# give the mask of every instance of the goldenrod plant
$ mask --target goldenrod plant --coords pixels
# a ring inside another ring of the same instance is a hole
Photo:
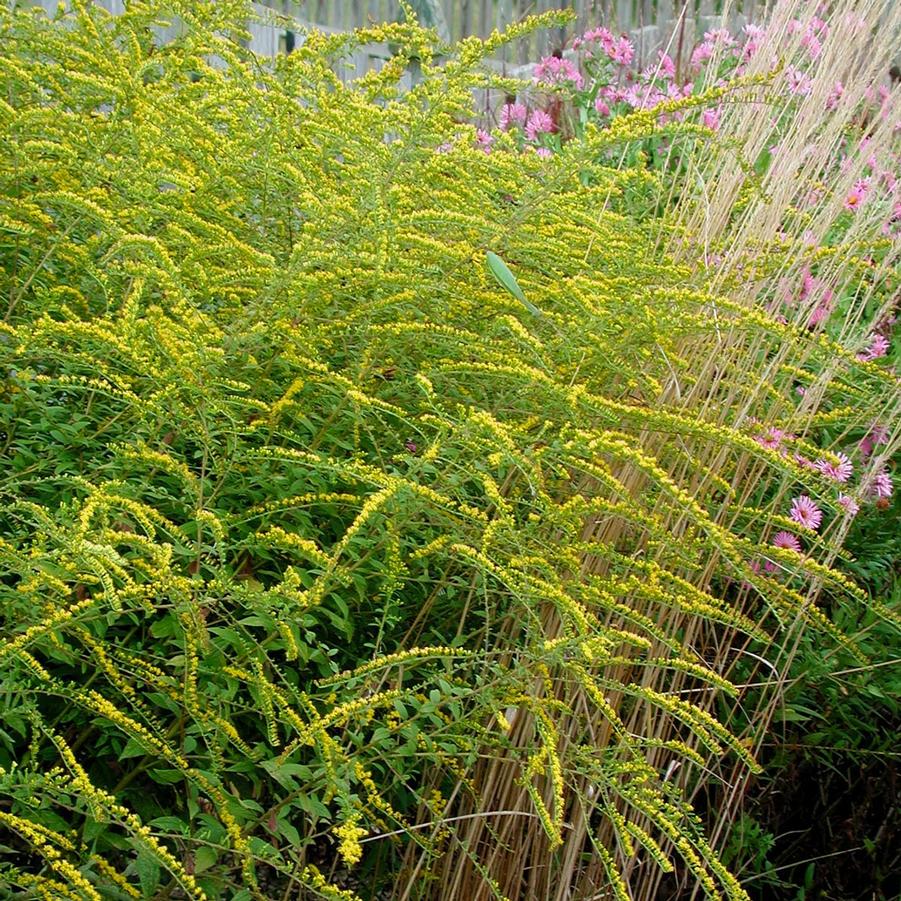
[[[768,69],[587,128],[548,156],[472,126],[474,88],[526,89],[482,65],[502,43],[568,19],[555,12],[448,50],[415,23],[374,26],[348,35],[307,34],[298,50],[269,64],[243,48],[249,5],[150,1],[112,17],[85,1],[57,14],[0,12],[0,251],[2,410],[0,811],[3,891],[21,898],[529,898],[645,898],[669,871],[709,898],[747,897],[720,860],[689,799],[710,779],[738,784],[754,771],[759,730],[740,735],[726,725],[742,661],[780,659],[803,630],[848,644],[820,604],[827,597],[867,600],[838,564],[852,489],[862,506],[892,486],[882,466],[897,443],[897,377],[883,364],[766,306],[797,245],[751,224],[773,195],[750,161],[739,189],[706,171],[668,204],[667,171],[700,171],[714,152],[747,161],[751,150],[693,120],[714,102],[765,110],[777,76]],[[344,83],[334,68],[353,47],[374,41],[394,48],[387,66]],[[898,290],[893,256],[878,257],[879,287],[847,291],[847,321],[864,321],[876,295]],[[882,427],[865,471],[837,480],[845,434]],[[862,236],[850,229],[831,259],[849,279],[863,277]],[[659,135],[681,146],[679,166],[651,168],[634,148]],[[400,80],[414,58],[423,77],[409,89]]]

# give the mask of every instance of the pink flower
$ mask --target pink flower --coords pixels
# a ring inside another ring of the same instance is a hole
[[[611,60],[620,65],[626,66],[630,64],[634,56],[634,47],[627,37],[623,36],[619,40],[608,52]]]
[[[553,56],[549,56],[541,59],[534,69],[534,80],[541,83],[556,84],[567,82],[571,82],[578,88],[583,87],[583,78],[574,64],[569,60]]]
[[[490,153],[491,145],[494,141],[494,137],[490,134],[482,129],[477,129],[476,138],[477,145],[483,149],[485,153]]]
[[[698,45],[693,52],[690,61],[691,68],[696,71],[700,70],[704,63],[711,59],[714,53],[715,45],[709,41],[705,41]]]
[[[549,158],[553,156],[552,152],[549,148],[543,147],[538,147],[534,149],[535,154],[542,158]]]
[[[801,46],[806,48],[811,58],[815,60],[820,54],[822,49],[822,45],[816,33],[812,30],[808,30],[802,38],[801,42]]]
[[[671,57],[662,51],[659,51],[658,58],[658,66],[661,73],[668,79],[674,79],[676,74],[675,64]]]
[[[866,179],[859,179],[852,187],[845,198],[844,205],[846,209],[853,211],[857,210],[866,201],[869,191],[869,181]]]
[[[876,475],[872,483],[869,488],[869,492],[871,495],[881,499],[891,497],[893,492],[893,485],[891,477],[884,466]]]
[[[554,122],[551,116],[545,111],[540,109],[532,110],[525,128],[528,139],[532,141],[536,140],[539,134],[553,132],[555,128]]]
[[[887,428],[877,423],[874,423],[871,428],[869,436],[874,445],[883,445],[888,443],[889,439],[889,433]]]
[[[826,102],[826,109],[831,111],[837,108],[844,94],[845,90],[844,86],[840,81],[836,81],[831,92]]]
[[[763,435],[755,436],[754,440],[765,448],[773,450],[780,450],[782,441],[786,438],[786,434],[780,429],[773,427],[769,427]]]
[[[858,443],[858,450],[864,460],[868,459],[872,453],[874,446],[874,442],[871,435],[867,435]]]
[[[816,530],[820,525],[822,521],[822,512],[813,500],[808,495],[801,495],[793,499],[790,512],[790,517],[801,526],[809,529]]]
[[[843,453],[839,452],[837,456],[840,462],[836,465],[822,459],[815,461],[814,466],[826,477],[840,483],[844,483],[848,481],[853,473],[853,464],[849,457]]]
[[[809,267],[805,267],[802,273],[802,281],[799,298],[803,301],[812,295],[820,286],[820,281],[813,276]]]
[[[857,354],[857,359],[863,361],[871,361],[886,356],[890,347],[890,340],[885,336],[880,334],[876,334],[872,336],[870,344],[863,352]]]
[[[765,37],[765,30],[761,27],[750,23],[743,28],[746,40],[742,53],[743,60],[748,61],[757,53]]]
[[[743,32],[748,40],[762,40],[765,34],[765,30],[762,26],[750,23],[743,27]]]
[[[515,125],[522,126],[525,124],[527,116],[527,110],[524,104],[520,103],[506,103],[501,109],[499,117],[499,124],[501,129],[506,130]]]
[[[845,494],[839,494],[837,501],[840,506],[844,508],[848,516],[852,517],[856,516],[860,509],[859,505],[855,499]]]
[[[735,47],[736,42],[727,28],[719,28],[705,32],[704,37],[705,42],[716,44],[721,44],[727,48]]]
[[[596,111],[600,116],[605,117],[610,115],[610,107],[602,96],[598,95],[595,100],[594,105]]]
[[[774,547],[792,550],[799,553],[801,552],[801,544],[798,538],[793,534],[787,531],[779,531],[773,538],[772,543]]]
[[[593,43],[600,43],[604,50],[609,53],[610,49],[614,46],[616,40],[613,34],[609,29],[603,27],[599,27],[583,33],[582,42]]]
[[[808,320],[808,327],[813,328],[820,324],[828,318],[832,311],[832,307],[831,303],[825,303],[821,302],[812,312]]]
[[[702,114],[702,124],[706,127],[714,131],[718,131],[720,124],[720,113],[719,109],[706,109]]]
[[[812,89],[812,81],[808,75],[793,66],[788,66],[785,71],[785,77],[787,89],[790,94],[803,96],[809,94]]]

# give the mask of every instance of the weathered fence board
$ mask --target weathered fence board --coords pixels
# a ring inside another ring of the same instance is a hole
[[[681,17],[685,18],[685,39],[690,45],[703,31],[717,24],[725,6],[731,27],[739,27],[761,12],[762,0],[667,0],[497,0],[410,0],[423,23],[436,28],[443,40],[456,41],[471,34],[486,38],[495,28],[500,30],[532,13],[561,8],[572,9],[576,14],[574,25],[538,32],[499,53],[497,62],[509,65],[526,64],[548,53],[561,50],[574,35],[585,28],[601,24],[632,37],[640,61],[647,61],[668,41]],[[370,23],[397,20],[401,14],[398,0],[271,0],[256,8],[263,14],[266,8],[295,21],[294,29],[272,21],[252,24],[251,48],[260,55],[271,56],[287,51],[300,40],[289,32],[318,27],[330,31],[347,30]],[[360,51],[354,60],[358,75],[362,68],[379,68],[385,56]],[[49,13],[54,13],[61,0],[19,0],[18,5],[41,6]],[[127,0],[95,0],[114,14],[122,10]]]

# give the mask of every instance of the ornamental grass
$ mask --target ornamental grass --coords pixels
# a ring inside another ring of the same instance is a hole
[[[707,830],[691,802],[713,785],[730,804],[747,782],[779,696],[779,677],[802,634],[856,649],[828,615],[833,599],[881,611],[843,570],[842,543],[853,515],[869,515],[892,483],[886,465],[898,444],[898,379],[886,360],[863,352],[897,296],[897,250],[873,206],[856,215],[845,204],[873,155],[893,153],[891,124],[867,123],[868,152],[830,169],[835,146],[854,125],[867,82],[887,60],[899,13],[873,38],[878,4],[860,0],[854,29],[837,23],[800,106],[769,59],[806,3],[778,15],[758,64],[726,83],[597,123],[542,155],[510,131],[478,132],[471,121],[475,88],[527,89],[483,65],[502,43],[568,19],[555,12],[448,50],[415,24],[376,25],[345,36],[311,33],[296,51],[269,64],[243,48],[250,8],[237,0],[134,3],[116,18],[85,2],[52,21],[29,11],[0,12],[0,237],[2,461],[0,647],[0,886],[14,898],[634,899],[655,897],[664,876],[712,899],[748,897],[718,856],[729,813]],[[382,70],[342,83],[334,68],[356,45],[387,43],[395,54]],[[830,119],[817,107],[852,56],[859,102]],[[770,119],[777,119],[784,150],[760,166]],[[812,213],[797,202],[814,181],[828,199]],[[841,317],[808,321],[828,290]],[[747,694],[760,665],[777,675],[768,691]],[[400,80],[415,59],[423,79],[409,89]],[[715,131],[698,118],[717,104],[724,108]],[[177,19],[176,36],[161,44],[159,26]]]

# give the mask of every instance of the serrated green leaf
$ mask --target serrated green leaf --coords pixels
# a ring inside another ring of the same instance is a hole
[[[139,851],[134,864],[135,869],[139,878],[143,894],[145,898],[152,898],[158,888],[160,880],[161,869],[159,864],[154,857],[144,851]]]

